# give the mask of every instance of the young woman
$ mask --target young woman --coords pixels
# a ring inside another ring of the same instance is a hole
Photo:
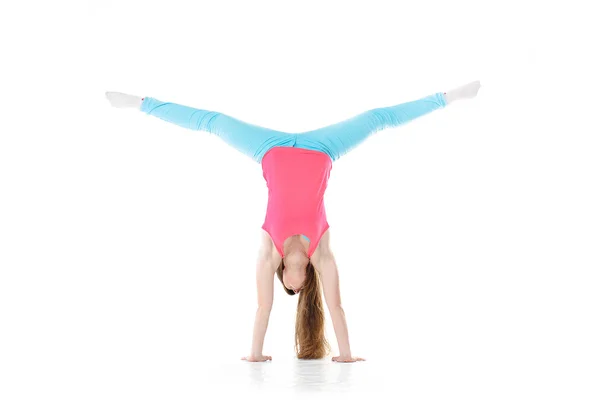
[[[325,315],[321,295],[321,288],[331,316],[340,354],[331,360],[341,362],[351,362],[365,360],[352,356],[344,310],[341,302],[337,267],[331,247],[326,214],[323,200],[333,162],[362,142],[372,134],[385,128],[397,126],[444,107],[457,100],[475,97],[480,87],[479,80],[446,92],[439,92],[411,102],[369,110],[347,120],[322,128],[302,133],[286,133],[249,124],[218,112],[197,109],[148,97],[142,98],[118,92],[107,92],[106,96],[113,106],[121,108],[136,108],[148,114],[189,129],[205,131],[217,135],[230,145],[262,165],[263,174],[269,190],[266,218],[262,227],[262,242],[256,266],[258,301],[250,355],[241,359],[253,362],[271,360],[270,356],[263,355],[262,350],[273,300],[273,281],[276,274],[288,295],[299,294],[295,332],[295,345],[297,357],[301,359],[323,358],[330,350],[324,331]]]

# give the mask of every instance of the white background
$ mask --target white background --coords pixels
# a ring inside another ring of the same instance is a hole
[[[600,280],[598,76],[596,21],[588,3],[515,1],[301,1],[100,1],[14,2],[0,13],[2,39],[0,150],[0,399],[188,399],[311,395],[344,393],[344,398],[385,391],[385,398],[536,399],[597,399],[600,394]],[[477,99],[459,102],[401,127],[380,132],[334,163],[325,199],[353,354],[368,361],[344,365],[330,362],[338,347],[328,318],[327,331],[334,353],[317,363],[294,360],[293,340],[296,299],[285,294],[276,280],[275,301],[263,351],[274,361],[253,365],[239,360],[250,351],[255,302],[254,268],[268,193],[259,165],[206,132],[189,131],[137,111],[111,108],[103,93],[118,91],[221,112],[258,125],[290,132],[301,132],[334,123],[371,108],[394,105],[480,79],[483,86]]]

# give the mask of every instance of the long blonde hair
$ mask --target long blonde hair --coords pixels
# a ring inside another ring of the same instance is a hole
[[[297,308],[295,328],[295,349],[298,359],[319,359],[325,357],[330,351],[330,346],[325,336],[325,313],[321,293],[321,286],[320,279],[317,272],[309,260],[306,270],[306,275],[303,287],[300,291]],[[277,275],[282,284],[284,289],[288,295],[295,295],[294,291],[286,288],[283,282],[283,270],[285,267],[283,258],[277,270]]]

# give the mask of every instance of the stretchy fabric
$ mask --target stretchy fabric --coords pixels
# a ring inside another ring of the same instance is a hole
[[[420,99],[388,107],[378,108],[367,111],[341,122],[321,128],[301,133],[288,133],[265,128],[241,121],[222,113],[194,108],[169,102],[164,102],[147,96],[143,99],[140,110],[148,114],[188,129],[206,131],[218,136],[231,146],[260,163],[264,155],[273,147],[294,147],[320,151],[326,153],[334,161],[354,148],[372,134],[383,129],[401,125],[447,105],[443,93],[437,93]]]
[[[244,122],[224,114],[161,101],[150,97],[143,98],[140,110],[148,114],[188,129],[206,131],[216,135],[233,147],[262,165],[264,177],[269,190],[268,205],[263,229],[269,233],[279,253],[283,257],[283,242],[289,237],[295,235],[305,235],[310,242],[308,256],[312,256],[322,236],[329,227],[323,201],[333,161],[337,160],[377,131],[401,125],[447,105],[444,93],[437,93],[421,99],[388,107],[372,109],[341,122],[318,129],[301,133],[289,133],[273,130]]]
[[[305,234],[309,239],[308,257],[311,257],[325,231],[329,228],[324,205],[324,196],[330,174],[332,163],[331,158],[323,152],[307,149],[288,147],[273,147],[264,157],[262,161],[263,175],[268,187],[269,196],[265,221],[262,228],[269,233],[279,253],[283,257],[283,243],[289,236]]]

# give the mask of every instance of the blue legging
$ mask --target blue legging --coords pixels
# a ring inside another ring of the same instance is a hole
[[[266,152],[275,146],[296,147],[320,151],[328,154],[334,162],[372,134],[383,129],[403,124],[447,105],[444,94],[440,92],[417,100],[388,107],[376,108],[362,113],[344,121],[318,129],[301,133],[288,133],[269,129],[247,123],[218,112],[197,109],[175,103],[165,102],[146,96],[141,105],[140,110],[146,113],[188,129],[206,131],[218,136],[230,145],[259,163]]]

